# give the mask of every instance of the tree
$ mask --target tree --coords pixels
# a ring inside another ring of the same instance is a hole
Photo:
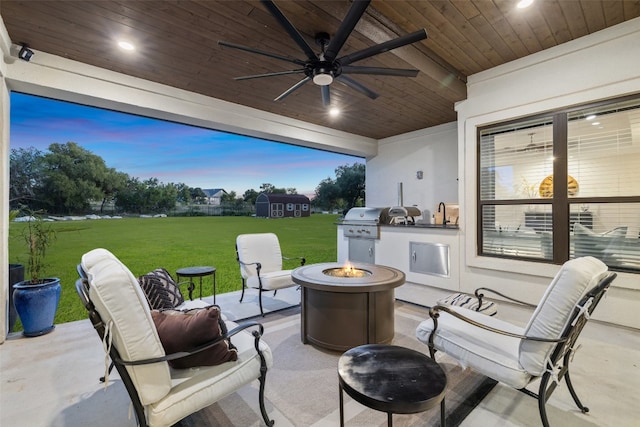
[[[321,209],[326,209],[330,211],[338,207],[340,200],[340,191],[334,180],[328,177],[319,183],[315,190],[315,197],[313,200],[314,205]]]
[[[202,188],[198,187],[196,188],[191,188],[191,199],[194,203],[199,204],[205,204],[207,201],[207,196],[202,189]]]
[[[22,205],[30,205],[37,197],[39,189],[41,185],[43,153],[34,147],[10,149],[10,175],[9,200],[11,209],[17,209]]]
[[[176,184],[177,194],[177,202],[181,203],[185,205],[189,204],[192,200],[191,189],[190,187],[183,183],[178,183],[180,184]]]
[[[99,212],[103,213],[105,205],[115,201],[115,198],[118,192],[124,189],[129,178],[128,174],[116,171],[114,168],[109,168],[105,174],[105,178],[102,184],[103,197]]]
[[[221,202],[235,202],[237,197],[235,190],[230,192],[224,192],[221,198]]]
[[[251,205],[255,205],[256,199],[259,194],[256,190],[252,189],[249,189],[244,192],[242,197],[244,201],[253,204]]]
[[[68,142],[64,144],[54,143],[49,146],[49,153],[44,155],[43,160],[42,192],[39,196],[44,208],[51,212],[64,213],[70,213],[86,211],[90,208],[89,200],[103,200],[103,186],[108,173],[106,165],[103,159],[73,142]]]
[[[339,189],[341,198],[343,198],[346,204],[345,208],[349,209],[352,207],[364,204],[365,190],[365,165],[361,163],[355,163],[351,166],[345,165],[336,168],[336,180],[335,182]]]
[[[337,209],[348,209],[352,207],[364,204],[365,174],[365,165],[356,163],[351,166],[347,165],[340,166],[335,169],[336,176],[335,180],[329,177],[320,182],[315,191],[314,205],[318,207],[330,210]]]

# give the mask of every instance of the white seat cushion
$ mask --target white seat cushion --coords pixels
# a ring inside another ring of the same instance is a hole
[[[246,234],[238,235],[236,239],[236,244],[239,260],[247,264],[240,264],[241,276],[246,279],[257,274],[256,267],[253,263],[259,262],[261,265],[260,275],[272,272],[282,270],[282,254],[277,236],[273,233],[257,233],[255,234]]]
[[[234,392],[240,387],[260,377],[260,359],[255,349],[253,336],[248,333],[241,332],[231,338],[231,342],[238,348],[238,360],[215,366],[176,370],[171,369],[171,376],[172,388],[166,396],[148,407],[148,417],[150,425],[167,426],[173,425],[187,414],[197,411]],[[260,347],[263,352],[268,367],[273,366],[273,359],[271,351],[266,343],[260,340]],[[228,330],[232,330],[238,324],[228,321],[226,323]]]
[[[594,287],[608,270],[607,266],[599,260],[593,257],[583,257],[567,261],[558,272],[545,292],[525,329],[525,336],[553,339],[558,339],[568,324],[574,309],[581,298],[587,291]],[[520,362],[527,371],[537,376],[542,374],[547,368],[545,362],[553,350],[555,344],[531,341],[522,341],[520,352]]]
[[[89,296],[105,324],[113,334],[113,342],[124,360],[139,360],[156,357],[161,357],[165,354],[153,323],[146,298],[139,285],[136,277],[115,256],[105,249],[96,249],[84,255],[81,264],[88,277],[90,286]],[[141,402],[145,405],[160,399],[168,393],[171,387],[168,363],[153,364],[127,367],[138,392]]]
[[[518,389],[527,385],[531,379],[531,375],[526,372],[519,364],[519,339],[494,333],[467,323],[445,312],[441,312],[438,321],[438,327],[434,341],[435,348],[451,356],[460,362],[462,366],[472,368],[488,376]],[[488,326],[517,334],[523,334],[523,329],[503,321],[469,309],[458,307],[450,307],[455,311],[466,317]],[[426,344],[433,329],[433,319],[427,319],[419,324],[416,330],[416,335],[419,340]]]
[[[260,278],[262,282],[262,288],[266,290],[275,290],[293,286],[296,285],[293,281],[291,277],[292,270],[284,270],[280,271],[260,274]],[[247,287],[259,288],[259,283],[258,276],[252,276],[247,279]]]

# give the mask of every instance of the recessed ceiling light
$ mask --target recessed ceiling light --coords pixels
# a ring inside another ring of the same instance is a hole
[[[132,51],[135,50],[135,46],[131,43],[127,41],[120,41],[119,40],[118,45],[121,49],[128,51]]]
[[[332,117],[336,117],[340,114],[340,110],[337,108],[331,108],[329,111],[330,116]]]
[[[601,125],[600,124],[600,122],[595,122],[591,123],[593,126]]]
[[[591,120],[595,119],[597,116],[594,114],[590,114],[592,115],[588,115],[586,118],[586,120],[590,121]]]
[[[517,8],[522,9],[526,8],[532,5],[534,1],[535,0],[520,0],[517,4]]]

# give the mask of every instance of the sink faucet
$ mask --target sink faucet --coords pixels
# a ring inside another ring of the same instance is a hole
[[[441,212],[441,208],[442,206],[443,221],[442,223],[443,227],[446,227],[446,225],[449,221],[446,218],[446,204],[445,206],[444,202],[440,202],[438,206],[438,212]]]

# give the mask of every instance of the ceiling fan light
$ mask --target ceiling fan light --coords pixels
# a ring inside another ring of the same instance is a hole
[[[329,72],[321,72],[317,73],[314,73],[313,79],[313,83],[319,86],[326,86],[331,84],[333,80],[333,75]]]

